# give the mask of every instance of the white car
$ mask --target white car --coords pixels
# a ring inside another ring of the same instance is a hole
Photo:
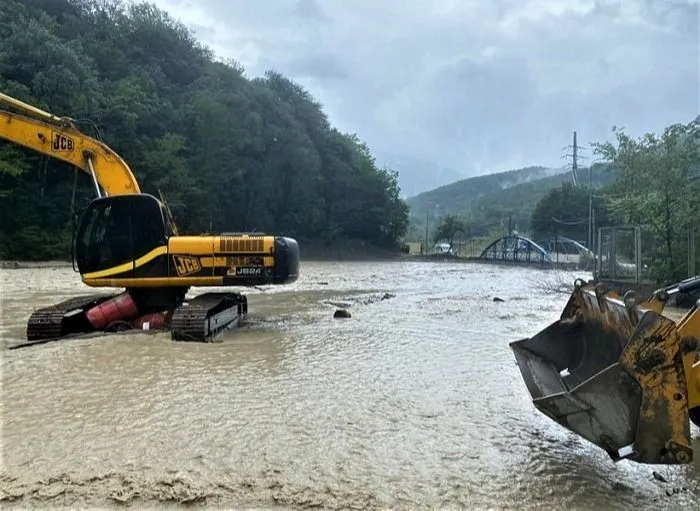
[[[450,246],[449,244],[445,243],[439,243],[441,244],[436,244],[434,247],[434,253],[441,254],[454,255],[454,251]]]

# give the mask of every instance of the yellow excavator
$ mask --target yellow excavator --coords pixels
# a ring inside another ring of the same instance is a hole
[[[643,464],[680,464],[692,462],[693,456],[689,421],[700,427],[700,299],[676,322],[662,313],[669,298],[676,293],[693,293],[700,288],[700,275],[657,290],[644,300],[639,300],[631,290],[622,295],[600,283],[576,280],[572,294],[559,319],[532,337],[510,343],[526,387],[536,408],[557,423],[604,450],[615,461],[626,459]]]
[[[92,287],[124,288],[124,292],[76,297],[54,305],[36,310],[28,320],[27,340],[36,341],[101,331],[108,332],[135,328],[171,330],[172,340],[209,341],[220,331],[240,322],[247,313],[247,297],[239,292],[209,292],[187,300],[187,292],[192,287],[281,285],[295,282],[299,275],[299,246],[294,238],[250,233],[225,233],[217,235],[180,235],[165,200],[142,192],[128,164],[104,143],[81,132],[72,118],[58,117],[0,92],[0,138],[68,163],[88,174],[92,179],[97,197],[84,210],[76,224],[73,245],[73,261],[86,285]]]

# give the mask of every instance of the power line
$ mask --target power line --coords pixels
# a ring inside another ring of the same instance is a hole
[[[588,219],[579,220],[573,221],[567,221],[555,218],[556,217],[551,217],[552,221],[558,224],[570,226],[578,225],[582,225],[588,222]]]

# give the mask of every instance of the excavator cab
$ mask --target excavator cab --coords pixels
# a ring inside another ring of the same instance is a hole
[[[700,277],[655,292],[650,299],[638,303],[632,294],[621,295],[599,285],[576,280],[574,290],[560,318],[532,337],[513,342],[510,345],[535,408],[562,426],[606,451],[614,461],[625,459],[646,464],[678,464],[691,462],[693,456],[689,420],[697,416],[700,397],[700,362],[695,362],[700,334],[700,313],[697,305],[677,323],[661,313],[670,292],[689,291],[700,287]]]
[[[168,220],[161,202],[150,194],[129,194],[104,197],[93,200],[81,216],[77,229],[75,244],[75,261],[80,274],[95,273],[125,265],[134,266],[136,259],[146,255],[153,250],[166,245],[169,232]]]

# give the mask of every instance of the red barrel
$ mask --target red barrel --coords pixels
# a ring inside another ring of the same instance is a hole
[[[168,313],[157,312],[159,313],[152,313],[143,315],[137,318],[132,322],[132,326],[137,329],[141,329],[156,330],[165,328],[167,326],[168,318]]]
[[[127,293],[123,293],[100,304],[87,311],[86,316],[91,325],[96,329],[102,329],[111,323],[118,320],[127,320],[133,318],[138,314],[138,310],[131,296]]]

